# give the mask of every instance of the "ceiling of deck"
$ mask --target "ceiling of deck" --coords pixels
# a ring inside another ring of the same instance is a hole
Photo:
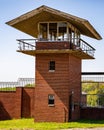
[[[7,24],[15,28],[32,36],[36,38],[38,37],[38,23],[40,22],[59,21],[66,21],[70,23],[74,26],[79,30],[81,34],[88,36],[92,38],[98,39],[98,40],[102,39],[98,32],[94,29],[94,27],[88,22],[89,21],[84,19],[65,13],[60,11],[43,5],[43,6],[40,7],[34,10],[32,10],[32,11],[20,16],[21,17],[18,17],[6,23]]]

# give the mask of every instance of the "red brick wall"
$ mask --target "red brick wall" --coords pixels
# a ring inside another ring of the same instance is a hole
[[[32,117],[33,117],[34,111],[34,90],[36,89],[32,88],[30,88],[26,87],[28,88],[23,88],[22,93],[22,97],[21,110],[21,117],[27,118]]]
[[[69,97],[71,93],[72,89],[74,92],[74,101],[77,103],[79,103],[80,97],[80,90],[81,84],[80,80],[81,68],[81,60],[67,54],[43,54],[45,55],[39,54],[36,57],[36,78],[35,97],[35,109],[34,113],[35,117],[35,121],[49,121],[60,122],[64,122],[69,120]],[[51,107],[48,106],[48,94],[54,94],[55,96],[55,106]],[[49,72],[49,63],[52,59],[53,60],[56,62],[56,68],[55,72]],[[72,119],[78,119],[79,117],[79,106],[76,106],[76,108],[72,114]]]
[[[34,112],[34,106],[33,102],[34,98],[34,88],[24,88],[18,87],[15,92],[5,92],[1,91],[0,94],[0,120],[5,120],[9,119],[18,118],[16,119],[23,117],[32,117]]]
[[[104,108],[98,108],[84,107],[86,108],[81,108],[81,119],[85,119],[96,120],[104,120]]]
[[[70,47],[70,43],[66,41],[65,43],[65,41],[63,42],[59,41],[61,42],[48,42],[44,41],[46,42],[37,42],[36,45],[36,49],[39,50],[43,49],[41,50],[46,49],[69,49]]]
[[[21,116],[21,88],[17,88],[16,92],[0,92],[0,120],[10,119],[15,118],[20,118]]]
[[[80,118],[80,107],[79,107],[81,99],[81,60],[75,57],[71,56],[69,56],[69,79],[70,93],[70,95],[73,90],[72,99],[72,101],[74,106],[74,110],[72,110],[72,114],[71,117],[72,115],[72,120],[75,120]]]

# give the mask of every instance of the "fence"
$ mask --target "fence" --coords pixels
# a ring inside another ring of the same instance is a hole
[[[33,83],[35,82],[34,79],[35,78],[20,78],[16,81],[18,82],[0,82],[0,91],[15,91],[16,89],[16,87],[34,87],[35,84]]]
[[[82,100],[81,102],[82,106],[87,107],[91,107],[104,108],[104,72],[83,72],[82,75]]]
[[[83,72],[82,75],[82,80],[81,78],[83,84],[84,83],[88,83],[91,82],[89,83],[93,82],[92,83],[96,82],[100,82],[98,83],[103,82],[104,82],[104,72]]]
[[[82,94],[82,98],[81,101],[82,99],[81,103],[82,107],[91,107],[104,108],[104,94]]]

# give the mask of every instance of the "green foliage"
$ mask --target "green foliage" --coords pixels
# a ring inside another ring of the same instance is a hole
[[[16,91],[16,87],[2,87],[1,89],[0,87],[0,91]]]
[[[98,89],[98,83],[82,83],[82,91],[88,94],[89,94],[90,91],[94,91],[97,87]],[[95,94],[95,93],[94,92],[94,94]]]
[[[98,102],[98,97],[94,95],[88,95],[87,98],[88,103],[87,101],[88,104],[86,105],[96,107],[98,105],[97,100]]]
[[[61,123],[54,123],[50,122],[52,123],[45,122],[47,123],[43,122],[39,123],[34,122],[34,119],[16,119],[18,120],[13,119],[15,120],[0,121],[0,129],[5,130],[58,130],[72,128],[89,128],[100,127],[104,127],[104,120],[100,121],[86,120],[80,120],[75,122]]]
[[[99,87],[98,91],[97,92],[99,95],[99,105],[100,105],[104,106],[104,84],[101,84]]]
[[[23,87],[35,87],[35,84],[27,84]]]
[[[94,107],[99,105],[100,106],[104,106],[104,83],[82,83],[82,91],[86,93],[87,95],[88,93],[87,98],[87,105],[89,106],[93,106]]]

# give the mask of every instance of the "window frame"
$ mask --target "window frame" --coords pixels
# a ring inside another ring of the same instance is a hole
[[[54,62],[53,60],[49,62],[49,72],[55,72],[56,67],[55,66],[55,60]]]
[[[45,21],[47,22],[39,22],[38,25],[38,35],[39,33],[38,37],[40,40],[40,41],[44,40],[42,41],[46,40],[47,42],[47,40],[52,41],[57,41],[61,40],[62,41],[66,41],[70,39],[70,42],[73,38],[72,37],[72,33],[71,35],[69,31],[70,28],[71,32],[77,33],[77,36],[78,34],[80,38],[80,34],[81,34],[79,30],[70,23],[66,21],[49,21],[51,22]],[[52,27],[50,26],[51,24],[56,24],[57,26],[58,27],[52,29],[55,29],[55,33],[54,31],[52,35],[51,33],[52,33],[50,29]],[[61,35],[59,28],[62,28],[60,27],[65,27],[66,29],[66,31],[63,31],[63,35]],[[41,30],[44,30],[40,27],[43,27],[40,25],[45,25],[46,24],[47,25],[46,30],[48,31],[45,32]]]
[[[55,106],[55,95],[53,94],[48,94],[48,106]]]

